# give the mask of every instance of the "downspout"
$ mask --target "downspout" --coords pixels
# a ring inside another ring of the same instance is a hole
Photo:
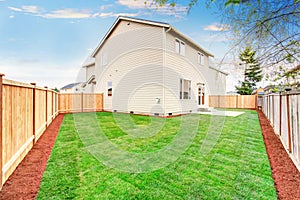
[[[165,99],[165,73],[166,57],[166,34],[165,27],[163,27],[162,31],[163,29],[163,64],[162,69],[163,67],[162,71],[163,69],[163,116],[166,116],[166,112],[165,108],[166,110]]]
[[[166,112],[165,96],[165,86],[166,88],[165,81],[165,77],[166,73],[165,75],[166,59],[166,33],[167,33],[172,29],[171,25],[165,32],[165,27],[163,27],[163,54],[163,108],[164,112],[163,114],[165,117],[167,113]]]

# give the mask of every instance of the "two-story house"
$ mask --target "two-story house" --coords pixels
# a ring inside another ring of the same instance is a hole
[[[226,80],[226,73],[220,71],[214,68],[209,65],[209,58],[214,56],[174,28],[170,24],[134,18],[124,17],[118,17],[117,19],[84,65],[86,72],[86,82],[84,85],[87,91],[95,92],[104,94],[104,110],[115,112],[146,114],[164,116],[176,115],[186,113],[196,112],[199,107],[208,107],[208,95],[212,95],[225,94]]]

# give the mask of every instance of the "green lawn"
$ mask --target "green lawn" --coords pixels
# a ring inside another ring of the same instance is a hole
[[[245,110],[245,114],[237,117],[226,117],[203,115],[191,115],[166,119],[124,114],[115,114],[102,112],[98,113],[85,113],[70,115],[66,115],[63,122],[45,172],[43,176],[37,199],[174,199],[277,199],[276,193],[256,111]]]

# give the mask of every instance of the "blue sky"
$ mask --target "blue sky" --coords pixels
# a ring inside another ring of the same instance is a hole
[[[230,40],[225,36],[228,28],[227,24],[220,24],[220,18],[212,14],[217,9],[207,9],[205,5],[200,4],[193,7],[190,13],[186,13],[186,5],[188,1],[177,1],[177,6],[172,9],[166,6],[158,9],[149,1],[144,5],[145,0],[117,0],[113,1],[105,0],[101,1],[89,0],[6,0],[0,0],[0,73],[6,74],[5,78],[25,82],[36,82],[39,86],[60,87],[75,81],[82,64],[86,58],[94,49],[116,19],[118,15],[122,15],[170,23],[174,27],[191,38],[201,46],[215,55],[216,58],[222,58],[229,49]],[[229,84],[237,77],[229,77]]]

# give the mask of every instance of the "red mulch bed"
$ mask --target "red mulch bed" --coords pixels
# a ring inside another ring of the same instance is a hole
[[[43,173],[46,167],[48,159],[50,155],[57,135],[64,116],[63,114],[59,114],[56,118],[50,125],[38,141],[33,147],[28,154],[9,178],[4,185],[0,193],[0,199],[12,200],[23,199],[29,200],[30,199],[35,199],[37,195]]]
[[[275,135],[274,131],[269,122],[265,116],[262,111],[258,111],[258,114],[267,151],[271,166],[273,178],[274,180],[278,198],[282,200],[286,199],[290,200],[295,199],[300,199],[300,173],[295,166],[285,150],[279,138]]]
[[[22,162],[20,164],[10,178],[8,179],[0,192],[0,199],[34,199],[37,195],[41,179],[44,171],[58,132],[63,119],[63,115],[59,115],[52,123]],[[264,139],[272,170],[272,173],[277,193],[279,199],[300,199],[300,173],[294,165],[286,152],[279,139],[275,134],[267,119],[261,111],[257,111],[262,129]]]

